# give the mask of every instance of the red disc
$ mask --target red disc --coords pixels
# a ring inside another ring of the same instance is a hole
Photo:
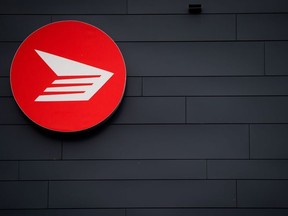
[[[115,111],[122,99],[126,83],[126,70],[124,60],[120,51],[116,44],[109,36],[99,29],[91,25],[77,21],[62,21],[49,24],[37,30],[27,37],[18,49],[14,57],[11,67],[11,74],[10,79],[12,91],[16,102],[27,117],[37,124],[48,129],[61,132],[74,132],[84,130],[97,125],[105,120]]]

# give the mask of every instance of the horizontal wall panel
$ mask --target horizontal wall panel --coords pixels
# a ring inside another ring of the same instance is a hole
[[[121,14],[126,13],[126,0],[107,0],[103,1],[99,0],[64,0],[60,1],[54,0],[45,1],[29,0],[24,1],[18,0],[1,0],[0,7],[0,14],[113,14]]]
[[[33,209],[31,210],[0,210],[0,215],[3,216],[81,216],[125,216],[125,209]]]
[[[248,75],[264,75],[264,44],[261,42],[259,43],[253,42],[183,42],[179,43],[175,42],[165,42],[161,43],[145,42],[138,42],[128,43],[122,42],[118,44],[124,56],[126,63],[128,75],[139,76],[223,76],[227,75],[231,76]]]
[[[140,77],[127,77],[127,81],[126,85],[125,96],[141,96],[142,92],[142,81]],[[10,83],[10,78],[8,77],[1,77],[0,75],[0,96],[12,96],[12,93]]]
[[[288,208],[288,181],[280,180],[239,180],[237,183],[237,199],[238,207],[242,207],[267,208]]]
[[[193,3],[197,3],[202,5],[202,13],[261,13],[284,12],[288,12],[288,6],[287,1],[283,0],[274,0],[273,3],[268,0],[255,0],[251,1],[247,0],[216,0],[203,0],[194,2],[190,0],[156,0],[128,0],[128,12],[132,14],[170,14],[179,13],[188,14],[188,5]]]
[[[0,96],[12,96],[12,93],[10,85],[10,78],[6,77],[0,77]]]
[[[80,16],[74,15],[67,16],[63,15],[52,16],[53,21],[66,20],[80,20],[89,23],[98,27],[104,31],[117,41],[187,41],[224,40],[234,40],[236,35],[235,30],[235,15],[200,15],[196,16],[184,15],[180,15],[176,16],[172,15],[129,15],[123,16],[117,15],[109,16],[93,15],[95,16],[84,15]],[[162,27],[166,25],[166,29]]]
[[[56,135],[48,134],[47,131],[42,131],[31,126],[5,126],[1,125],[0,128],[1,145],[0,146],[0,160],[15,160],[50,159],[59,159],[61,156],[61,144],[60,139],[57,138]]]
[[[288,209],[243,209],[237,208],[239,209],[233,208],[235,209],[229,208],[221,209],[217,208],[201,209],[184,209],[179,208],[175,209],[127,209],[127,216],[286,216],[288,213]]]
[[[119,108],[113,117],[112,123],[125,124],[134,123],[138,124],[145,123],[185,123],[185,98],[173,97],[149,97],[125,97]]]
[[[206,178],[206,162],[203,160],[192,160],[188,161],[182,160],[179,161],[175,160],[113,160],[98,160],[96,161],[39,161],[35,162],[27,161],[20,163],[20,179],[27,180],[31,179],[36,180],[47,180],[76,179],[202,179]],[[1,161],[0,166],[1,168]]]
[[[288,63],[287,61],[288,57],[288,42],[280,41],[282,42],[265,42],[265,74],[268,75],[288,75],[288,69],[287,71]]]
[[[240,96],[245,95],[249,96],[266,95],[288,95],[288,77],[145,77],[143,80],[143,92],[144,96]]]
[[[154,208],[152,209],[96,209],[45,209],[37,210],[39,209],[25,210],[0,210],[1,216],[57,216],[113,216],[125,216],[125,210],[127,216],[180,216],[178,215],[185,216],[215,216],[253,216],[287,216],[288,212],[288,209],[248,209],[224,208],[195,209],[179,208],[175,209],[169,208],[162,208],[160,209]]]
[[[281,125],[274,124],[272,125],[251,125],[250,132],[250,144],[251,158],[256,159],[288,159],[288,144],[287,146],[288,140],[288,125],[285,124]]]
[[[0,209],[13,209],[36,208],[46,208],[47,206],[48,187],[48,183],[43,181],[42,182],[32,181],[18,182],[14,181],[12,182],[0,182]]]
[[[270,160],[209,160],[207,166],[208,179],[288,179],[288,171],[287,173],[288,165],[288,160],[274,160],[276,161]]]
[[[16,161],[0,161],[0,180],[14,180],[18,179],[18,162]]]
[[[235,181],[229,181],[184,180],[176,181],[178,180],[154,181],[149,181],[73,181],[66,182],[64,181],[56,181],[50,182],[49,193],[50,197],[49,204],[51,208],[92,208],[103,207],[101,208],[118,207],[122,208],[129,207],[214,207],[234,207],[236,202]]]
[[[288,122],[288,97],[191,97],[187,99],[187,122],[190,123],[284,123]]]
[[[185,123],[185,98],[175,97],[136,97],[125,97],[119,107],[111,118],[111,123],[120,124],[127,124],[134,123],[138,124],[145,123]],[[22,112],[16,103],[13,98],[6,98],[0,97],[0,102],[2,102],[0,108],[0,124],[33,124]]]
[[[245,14],[237,15],[237,39],[242,40],[288,40],[288,31],[287,27],[288,21],[288,14],[257,14],[249,15]]]
[[[141,96],[142,94],[142,78],[138,77],[127,77],[126,87],[125,92],[125,96]]]
[[[5,76],[10,76],[10,68],[14,54],[15,54],[17,49],[20,44],[18,43],[14,43],[8,42],[10,43],[0,42],[0,48],[2,55],[1,53],[0,64],[0,77]],[[1,15],[0,17],[1,19]]]
[[[269,0],[252,0],[254,1],[246,0],[216,0],[218,1],[212,0],[201,0],[201,2],[200,2],[203,6],[203,13],[236,13],[273,13],[288,12],[288,5],[286,0],[273,0],[273,3]]]
[[[127,77],[126,88],[125,92],[125,96],[141,96],[142,92],[142,81],[140,77]],[[0,96],[12,96],[12,93],[10,83],[10,78],[8,77],[1,77],[0,75]]]
[[[89,137],[68,138],[64,139],[63,155],[64,159],[197,159],[214,158],[239,159],[248,158],[249,154],[248,139],[248,126],[242,125],[152,125],[115,125],[106,127]]]
[[[31,122],[22,112],[15,101],[14,98],[10,97],[0,97],[0,105],[1,103],[0,110],[0,125],[3,124],[31,124]]]
[[[0,26],[1,30],[0,35],[0,41],[21,41],[23,40],[34,31],[43,26],[51,22],[51,20],[50,16],[42,15],[43,16],[37,15],[0,15],[0,21],[1,19]]]

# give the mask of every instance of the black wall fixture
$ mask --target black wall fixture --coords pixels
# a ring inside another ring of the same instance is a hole
[[[189,4],[189,13],[192,14],[198,14],[202,12],[202,5],[200,4]]]

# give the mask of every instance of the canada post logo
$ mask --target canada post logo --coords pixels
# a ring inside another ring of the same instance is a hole
[[[35,50],[38,54],[43,60],[55,73],[59,77],[63,79],[57,79],[51,83],[54,85],[45,89],[44,92],[49,92],[52,94],[44,94],[37,97],[34,101],[47,101],[45,102],[54,101],[87,101],[110,79],[113,74],[112,72],[107,71],[81,63],[37,50]],[[78,78],[64,78],[69,76]]]
[[[47,25],[37,30],[27,37],[18,49],[14,57],[11,67],[11,74],[10,79],[12,91],[17,104],[27,117],[37,124],[48,129],[61,132],[74,132],[84,130],[97,125],[105,120],[116,110],[122,99],[126,83],[126,70],[124,61],[121,52],[115,43],[109,36],[99,29],[91,25],[77,21],[62,21]]]

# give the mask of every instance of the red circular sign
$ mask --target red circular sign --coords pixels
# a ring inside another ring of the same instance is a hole
[[[61,132],[74,132],[84,130],[97,125],[109,117],[115,110],[118,106],[123,96],[126,82],[126,72],[124,60],[120,51],[116,44],[109,36],[99,29],[91,25],[77,21],[62,21],[47,25],[37,30],[27,37],[17,50],[12,63],[10,80],[13,94],[16,101],[21,109],[32,121],[41,126],[48,129]]]

